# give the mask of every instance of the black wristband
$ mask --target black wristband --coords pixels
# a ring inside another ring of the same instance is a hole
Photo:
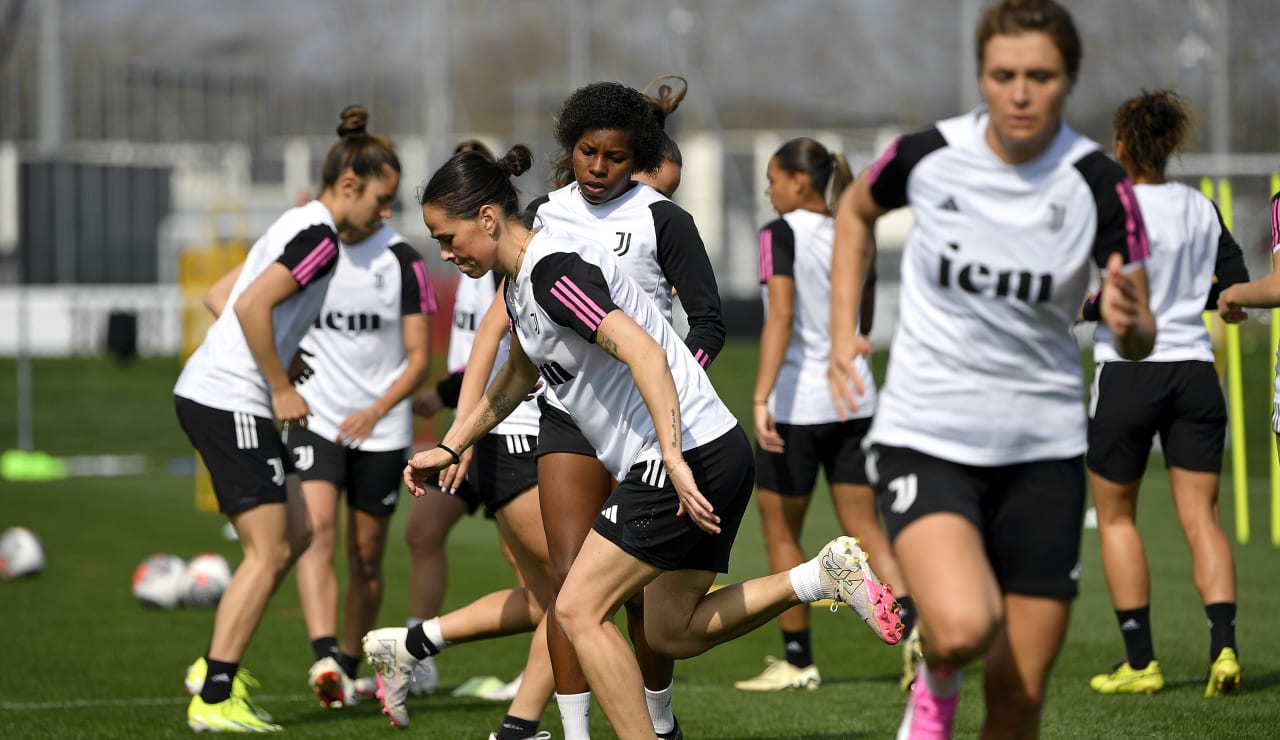
[[[436,447],[437,449],[441,449],[448,453],[452,458],[455,465],[460,464],[460,457],[458,453],[449,447],[442,443],[438,443]]]

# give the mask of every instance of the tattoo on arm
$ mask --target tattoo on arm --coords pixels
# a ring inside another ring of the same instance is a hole
[[[681,428],[678,410],[670,410],[672,433],[672,442],[674,446],[673,452],[678,453],[682,452]]]
[[[612,356],[616,358],[618,357],[618,346],[611,338],[601,333],[597,333],[597,343],[601,348]]]

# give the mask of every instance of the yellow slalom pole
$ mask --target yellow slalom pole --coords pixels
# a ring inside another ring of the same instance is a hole
[[[1239,324],[1228,324],[1225,329],[1227,360],[1226,364],[1232,447],[1233,478],[1235,503],[1237,541],[1241,544],[1247,544],[1250,536],[1246,436],[1244,418],[1242,363],[1239,330]],[[1229,180],[1220,177],[1218,184],[1218,204],[1227,230],[1233,230],[1233,207],[1232,190]]]
[[[1277,450],[1277,439],[1275,431],[1269,429],[1271,513],[1271,540],[1274,547],[1280,548],[1280,455]],[[1280,308],[1273,308],[1271,313],[1270,340],[1270,380],[1275,378],[1277,366],[1276,348],[1280,348]],[[1273,173],[1270,182],[1270,191],[1272,196],[1280,192],[1280,173]],[[1277,270],[1276,259],[1273,251],[1272,260],[1272,271]],[[1268,388],[1268,395],[1272,395],[1272,388]]]

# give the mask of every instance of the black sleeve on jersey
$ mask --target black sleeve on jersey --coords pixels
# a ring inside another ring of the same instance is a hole
[[[1081,321],[1086,322],[1098,322],[1102,320],[1100,307],[1103,287],[1101,285],[1097,291],[1087,296],[1081,310]]]
[[[288,268],[301,287],[305,287],[316,279],[329,273],[336,265],[338,254],[337,248],[338,238],[333,229],[324,224],[314,224],[298,233],[285,247],[277,262]]]
[[[458,401],[463,380],[465,367],[441,379],[436,385],[436,391],[442,402],[447,407],[453,409],[457,408]]]
[[[531,271],[531,282],[535,301],[555,323],[573,330],[586,340],[594,343],[599,323],[612,311],[618,309],[612,298],[606,281],[599,267],[584,260],[580,255],[573,253],[553,253],[541,259]]]
[[[677,292],[688,319],[689,329],[684,342],[703,367],[707,367],[723,347],[727,335],[717,283],[706,249],[690,214],[669,200],[661,200],[650,204],[657,240],[657,258],[661,271]]]
[[[781,276],[794,277],[795,240],[794,232],[785,219],[779,218],[765,225],[761,230],[760,236],[761,262],[760,283],[765,284],[770,277]],[[769,233],[769,254],[766,261],[764,237],[765,232]],[[770,265],[767,276],[765,266]]]
[[[1093,252],[1096,264],[1103,269],[1111,253],[1120,253],[1126,263],[1146,259],[1150,252],[1141,212],[1129,178],[1123,168],[1100,151],[1096,150],[1078,160],[1074,165],[1081,174],[1089,187],[1097,207],[1097,231]]]
[[[538,210],[541,206],[549,201],[549,195],[544,195],[528,203],[522,218],[523,225],[527,228],[534,228]]]
[[[907,205],[907,183],[910,172],[927,155],[946,146],[946,140],[935,126],[927,130],[901,136],[870,166],[871,174],[870,192],[875,202],[884,209],[890,210]]]
[[[392,243],[389,248],[396,258],[400,268],[401,288],[401,303],[400,312],[402,316],[425,313],[434,313],[436,306],[435,296],[427,272],[425,262],[415,249],[403,242]]]
[[[1219,238],[1213,285],[1206,301],[1205,310],[1216,310],[1220,291],[1232,285],[1250,280],[1241,249],[1231,234],[1215,204],[1214,208],[1217,216],[1221,232]]]

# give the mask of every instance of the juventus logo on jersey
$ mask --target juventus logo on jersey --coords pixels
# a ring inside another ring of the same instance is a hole
[[[552,386],[557,386],[572,380],[575,376],[557,362],[551,361],[541,365],[538,369],[543,378]]]
[[[302,471],[310,470],[314,464],[314,447],[311,445],[305,445],[293,448],[296,468]]]
[[[631,244],[632,238],[632,234],[628,232],[615,232],[619,237],[619,243],[613,250],[618,257],[628,254]]]
[[[1065,206],[1054,203],[1049,206],[1050,211],[1049,224],[1049,230],[1055,233],[1061,230],[1065,222]]]
[[[373,272],[374,282],[375,288],[381,290],[384,286],[384,276],[382,272]]]

